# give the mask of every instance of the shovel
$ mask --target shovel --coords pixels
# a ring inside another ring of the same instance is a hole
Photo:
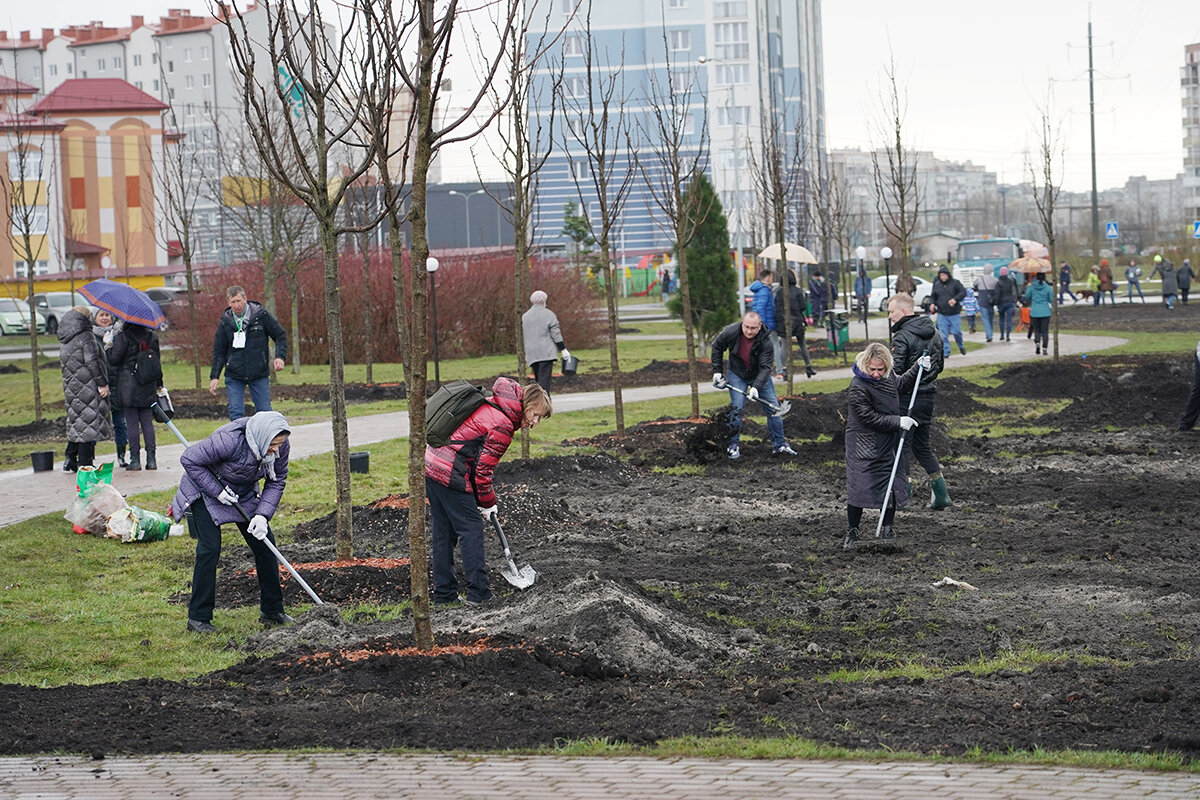
[[[319,597],[277,548],[268,538],[260,540],[267,546],[276,558],[313,600],[318,605],[325,605]],[[156,402],[151,405],[152,412],[156,420],[165,424],[185,447],[191,447],[190,443],[183,435],[167,415],[165,411]],[[239,502],[233,504],[247,525],[252,520],[244,508]],[[214,473],[214,478],[218,477]]]
[[[527,563],[518,568],[511,556],[509,545],[506,537],[496,515],[491,515],[490,519],[499,537],[503,550],[503,555],[506,563],[500,567],[500,574],[512,585],[518,589],[525,589],[534,584],[537,575],[536,571]]]
[[[756,401],[773,411],[772,416],[781,418],[791,410],[791,402],[785,399],[777,406],[760,398]],[[747,393],[731,385],[727,385],[728,389],[748,397]]]

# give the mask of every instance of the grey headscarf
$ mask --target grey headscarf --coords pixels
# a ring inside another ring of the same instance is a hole
[[[290,432],[290,427],[282,414],[275,411],[260,411],[250,417],[246,425],[245,431],[247,440],[252,453],[258,460],[266,466],[268,477],[273,480],[277,478],[273,467],[277,456],[268,452],[273,439],[281,433]]]

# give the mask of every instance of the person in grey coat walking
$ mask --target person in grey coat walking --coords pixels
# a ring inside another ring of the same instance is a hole
[[[856,357],[848,393],[848,409],[845,437],[848,530],[843,541],[843,550],[855,550],[863,509],[869,507],[885,508],[880,541],[890,544],[894,541],[893,523],[895,510],[908,502],[907,478],[908,470],[907,459],[902,453],[889,499],[885,494],[902,431],[912,430],[918,423],[915,419],[901,413],[899,396],[911,394],[919,369],[929,370],[933,363],[927,354],[919,357],[907,372],[898,377],[893,375],[893,357],[887,346],[878,342],[872,342]]]
[[[1191,279],[1194,275],[1189,258],[1184,258],[1177,272],[1177,280],[1180,299],[1183,304],[1187,304],[1190,290]]]
[[[191,599],[189,604],[187,630],[205,635],[217,631],[212,622],[216,589],[216,575],[221,547],[221,524],[235,523],[254,555],[260,594],[260,623],[266,626],[284,625],[295,621],[285,613],[277,560],[263,540],[275,542],[268,523],[276,512],[286,486],[290,451],[288,422],[278,411],[263,411],[223,425],[207,438],[186,448],[180,460],[185,473],[169,509],[176,522],[187,517],[190,530],[197,540]],[[240,504],[251,518],[247,524],[234,504]]]
[[[1161,291],[1164,304],[1169,310],[1173,310],[1178,290],[1178,282],[1175,268],[1171,262],[1165,259],[1160,255],[1154,255],[1154,261],[1155,267],[1148,279],[1153,279],[1156,274],[1161,276],[1162,286]]]
[[[545,291],[537,290],[530,295],[531,307],[523,315],[522,322],[526,362],[532,370],[536,381],[548,394],[550,390],[550,383],[554,360],[560,355],[565,360],[570,358],[570,353],[564,344],[557,316],[545,306],[548,298]]]
[[[81,466],[94,466],[95,443],[111,436],[112,432],[108,400],[109,386],[107,361],[92,331],[91,312],[87,306],[77,306],[62,316],[57,333],[61,344],[60,352],[64,397],[67,413],[67,432],[68,444],[63,471],[74,471]]]

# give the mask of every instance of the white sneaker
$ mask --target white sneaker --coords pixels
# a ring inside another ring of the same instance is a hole
[[[780,455],[797,455],[796,451],[789,446],[786,442],[784,445],[777,447],[773,449],[773,454]]]

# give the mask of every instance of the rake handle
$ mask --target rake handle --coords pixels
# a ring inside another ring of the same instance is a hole
[[[898,469],[898,465],[902,455],[905,437],[907,431],[902,429],[899,443],[880,511],[877,523],[876,538],[880,536],[884,518],[888,504],[891,500],[891,492]],[[919,365],[916,379],[907,409],[907,414],[911,416],[924,368]]]

